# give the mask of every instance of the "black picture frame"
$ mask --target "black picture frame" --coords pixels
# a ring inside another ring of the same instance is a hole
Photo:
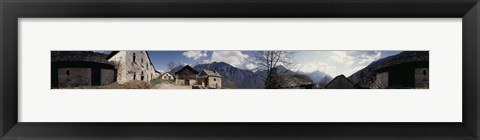
[[[1,139],[128,139],[295,139],[439,139],[478,140],[480,135],[479,126],[479,111],[478,80],[480,27],[480,5],[478,0],[254,0],[145,0],[139,1],[133,0],[99,1],[87,0],[0,0],[1,59],[0,64],[1,89],[0,128]],[[55,18],[76,17],[84,18],[155,17],[203,17],[226,18],[248,17],[255,18],[282,18],[286,17],[299,18],[329,18],[333,17],[346,18],[449,18],[453,17],[462,18],[462,44],[463,86],[462,101],[463,123],[312,123],[168,123],[26,123],[18,122],[18,20],[23,17],[40,18],[51,17]]]

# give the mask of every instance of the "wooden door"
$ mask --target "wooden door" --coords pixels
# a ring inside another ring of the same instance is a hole
[[[91,84],[95,86],[100,85],[101,83],[100,76],[101,78],[101,70],[98,68],[92,68],[91,71]]]

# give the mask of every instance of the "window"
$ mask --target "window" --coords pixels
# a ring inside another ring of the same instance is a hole
[[[213,78],[214,81],[216,81],[216,78]]]
[[[133,62],[135,63],[136,58],[136,54],[134,52],[133,54]]]
[[[427,70],[423,70],[423,75],[426,76],[427,74]]]
[[[143,58],[141,58],[141,62],[143,65],[144,60],[143,62]]]
[[[134,71],[133,76],[133,80],[136,80],[136,73]]]
[[[71,72],[71,70],[70,69],[66,69],[65,74],[66,72],[66,76],[70,76]]]

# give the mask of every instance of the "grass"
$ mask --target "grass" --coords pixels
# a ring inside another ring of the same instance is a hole
[[[151,80],[150,83],[150,84],[154,86],[154,85],[168,83],[168,84],[172,84],[176,83],[172,80],[157,79],[153,79],[155,80]]]

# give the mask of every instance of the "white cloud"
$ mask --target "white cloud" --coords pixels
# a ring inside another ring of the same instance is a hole
[[[306,73],[308,73],[313,72],[318,70],[321,71],[328,73],[326,74],[331,74],[335,72],[336,68],[336,67],[328,65],[327,63],[319,62],[313,63],[313,62],[311,63],[302,64],[298,64],[292,68],[296,71],[300,71]]]
[[[157,69],[155,70],[161,73],[164,73],[166,71],[162,70]]]
[[[347,77],[362,69],[366,67],[366,65],[362,66],[359,66],[351,68],[344,73],[343,74]]]
[[[246,69],[251,70],[253,70],[255,72],[257,70],[258,66],[254,64],[250,63],[245,65]]]
[[[183,53],[184,56],[188,58],[193,58],[191,59],[196,60],[202,57],[207,57],[207,51],[187,51]]]
[[[245,62],[246,60],[249,56],[245,54],[244,54],[240,51],[213,51],[211,59],[213,61],[221,62],[225,62],[236,67],[243,68],[247,67],[246,66]]]
[[[381,55],[381,52],[379,51],[332,51],[332,56],[329,57],[331,60],[351,66],[360,67],[358,66],[363,66],[367,65],[376,60],[380,59]]]

